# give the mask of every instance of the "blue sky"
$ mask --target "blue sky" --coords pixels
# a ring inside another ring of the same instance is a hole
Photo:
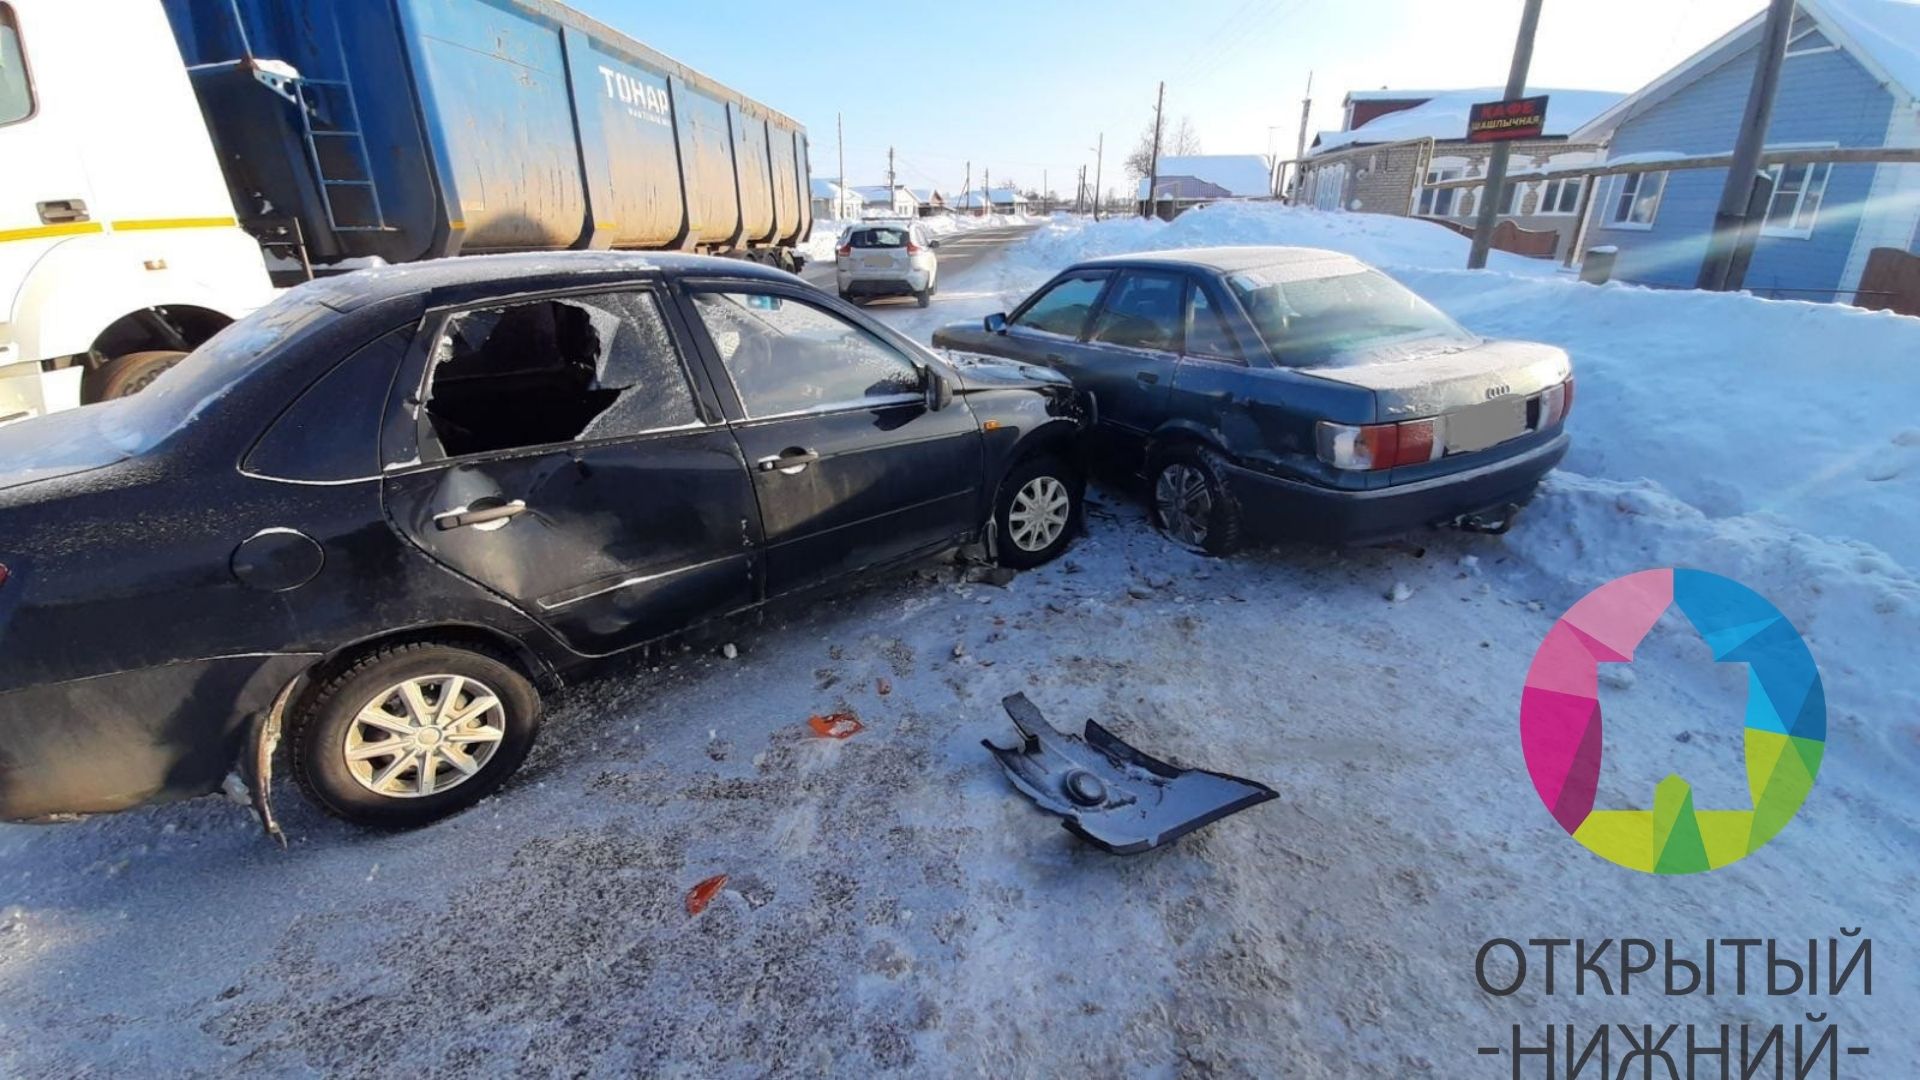
[[[1096,135],[1106,132],[1106,187],[1124,188],[1121,160],[1151,117],[1156,81],[1167,79],[1167,113],[1191,117],[1207,153],[1291,153],[1308,70],[1314,71],[1312,129],[1338,128],[1341,96],[1350,89],[1492,86],[1505,83],[1521,0],[1180,0],[877,5],[785,0],[569,0],[575,7],[803,122],[810,132],[815,177],[836,173],[835,113],[844,114],[846,171],[854,183],[884,183],[887,147],[893,144],[901,183],[960,188],[969,161],[976,186],[983,170],[1037,188],[1043,179],[1070,198],[1079,165],[1092,167]],[[1546,0],[1530,80],[1535,86],[1633,90],[1763,7],[1758,0]]]

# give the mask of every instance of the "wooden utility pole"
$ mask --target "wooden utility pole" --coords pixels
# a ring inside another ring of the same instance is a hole
[[[843,213],[847,189],[844,165],[844,132],[841,114],[836,113],[836,144],[838,163],[838,175],[835,181],[836,192],[834,210],[836,217]]]
[[[990,168],[983,166],[983,216],[991,218],[993,211],[991,196]]]
[[[969,160],[965,165],[965,180],[961,200],[961,207],[963,212],[970,209],[971,177],[971,166]]]
[[[1306,93],[1303,98],[1301,117],[1296,145],[1296,152],[1293,165],[1293,174],[1295,178],[1293,194],[1289,201],[1294,205],[1298,205],[1298,178],[1300,174],[1300,162],[1304,161],[1311,105],[1311,86],[1313,74],[1310,70],[1307,82]]]
[[[888,153],[888,167],[887,171],[889,207],[890,211],[896,203],[896,183],[894,161],[894,149],[890,145]]]
[[[1048,206],[1050,194],[1048,187],[1048,173],[1046,169],[1043,169],[1043,183],[1041,191],[1042,211],[1043,216],[1048,213]]]
[[[1157,172],[1162,130],[1162,116],[1164,100],[1164,80],[1159,85],[1156,101],[1153,141],[1152,145],[1147,199],[1143,205],[1142,216],[1154,216],[1157,211]]]
[[[1485,178],[1468,263],[1470,269],[1484,269],[1495,225],[1511,151],[1511,143],[1503,140],[1492,144]],[[1528,71],[1541,8],[1541,0],[1524,0],[1523,13],[1504,96],[1505,101],[1524,97]]]
[[[1743,228],[1747,225],[1761,155],[1795,8],[1794,0],[1771,0],[1750,90],[1716,215],[1707,253],[1698,274],[1697,287],[1706,290],[1735,290],[1743,284],[1744,270],[1736,256]]]
[[[1094,196],[1093,217],[1096,222],[1100,220],[1101,210],[1101,181],[1104,153],[1104,133],[1100,132],[1098,139],[1096,153],[1096,171],[1094,185]]]

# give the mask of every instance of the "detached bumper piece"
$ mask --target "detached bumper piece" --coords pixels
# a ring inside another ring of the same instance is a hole
[[[983,739],[1016,788],[1047,812],[1064,817],[1064,828],[1110,854],[1135,854],[1168,843],[1221,818],[1276,797],[1277,793],[1263,784],[1205,770],[1179,768],[1138,751],[1092,720],[1087,721],[1083,738],[1056,732],[1023,693],[1014,693],[1001,703],[1023,738],[1018,746],[1007,749]]]

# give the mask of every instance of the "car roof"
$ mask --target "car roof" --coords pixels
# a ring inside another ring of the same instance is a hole
[[[786,272],[742,259],[676,253],[604,252],[571,251],[459,256],[360,270],[347,274],[321,278],[298,287],[306,299],[344,313],[403,296],[486,289],[503,285],[526,291],[575,284],[592,285],[608,279],[644,275],[701,276],[716,275],[790,283],[801,280]]]
[[[1076,263],[1074,268],[1110,268],[1125,267],[1181,270],[1204,269],[1226,274],[1257,269],[1284,269],[1297,272],[1289,276],[1305,277],[1351,273],[1367,267],[1365,263],[1345,253],[1325,249],[1285,246],[1221,246],[1141,252],[1095,258]]]

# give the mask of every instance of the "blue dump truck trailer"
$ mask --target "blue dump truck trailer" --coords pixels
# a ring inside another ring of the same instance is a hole
[[[794,250],[810,231],[808,146],[802,126],[598,22],[549,0],[162,0],[242,223],[266,248],[278,281],[382,259],[392,264],[468,253],[582,249],[669,249],[731,254],[797,270]]]

